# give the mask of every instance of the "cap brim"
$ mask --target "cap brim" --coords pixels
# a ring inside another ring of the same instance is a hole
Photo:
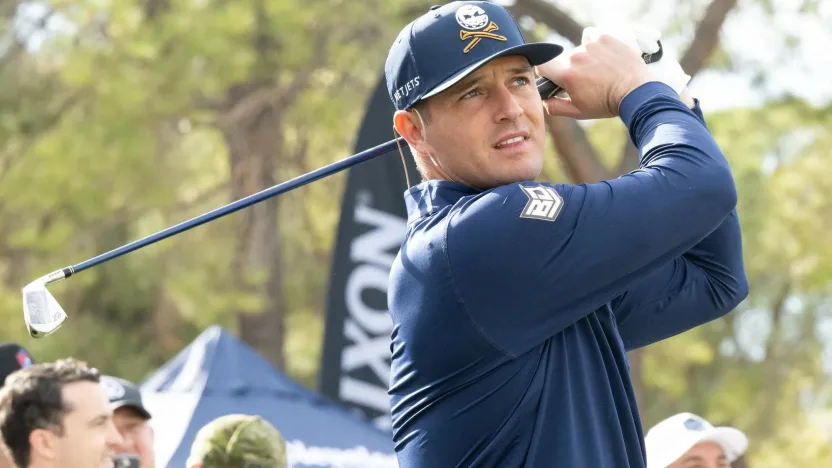
[[[719,444],[724,450],[729,463],[733,462],[747,451],[748,444],[748,440],[744,433],[734,428],[728,427],[717,427],[705,433],[707,434],[699,440],[702,442],[709,441]]]
[[[454,74],[426,93],[420,100],[434,96],[448,89],[489,62],[497,58],[507,56],[523,56],[527,58],[532,66],[537,66],[546,63],[558,56],[563,51],[563,47],[556,44],[548,43],[530,43],[520,45],[503,50],[484,59]]]
[[[675,445],[658,448],[651,448],[648,444],[648,454],[647,468],[665,468],[677,461],[692,448],[699,443],[710,442],[718,444],[723,450],[729,463],[736,461],[747,450],[748,442],[747,437],[739,430],[727,427],[717,427],[698,433],[696,436],[677,441]]]
[[[118,402],[112,402],[110,405],[111,410],[114,411],[121,408],[130,408],[136,411],[140,415],[146,419],[152,419],[151,414],[142,406],[138,404],[132,402],[126,401],[122,401]]]

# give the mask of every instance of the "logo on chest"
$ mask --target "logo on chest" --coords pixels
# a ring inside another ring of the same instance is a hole
[[[562,198],[554,188],[542,185],[534,186],[521,186],[520,187],[529,200],[520,214],[520,218],[534,219],[548,221],[554,221],[559,214],[564,203]]]

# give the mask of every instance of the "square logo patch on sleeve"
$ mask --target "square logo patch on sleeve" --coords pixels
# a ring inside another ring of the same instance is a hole
[[[540,185],[536,186],[521,186],[520,187],[529,200],[520,214],[520,218],[536,219],[547,221],[554,221],[560,212],[564,203],[562,198],[554,188]]]

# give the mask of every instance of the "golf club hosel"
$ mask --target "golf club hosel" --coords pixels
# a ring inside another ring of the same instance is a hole
[[[72,266],[66,267],[60,270],[57,270],[47,275],[46,279],[45,284],[49,284],[57,282],[67,278],[71,276],[74,272]]]

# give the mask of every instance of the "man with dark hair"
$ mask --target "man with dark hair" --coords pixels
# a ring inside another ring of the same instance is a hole
[[[38,364],[11,374],[0,392],[0,432],[15,464],[20,468],[84,468],[111,467],[115,448],[122,440],[113,423],[107,397],[99,383],[99,372],[83,363],[70,358],[44,364]]]

